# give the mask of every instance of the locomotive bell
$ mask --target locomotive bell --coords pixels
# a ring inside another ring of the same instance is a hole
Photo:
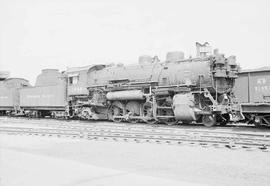
[[[171,52],[168,52],[166,57],[166,61],[169,62],[175,62],[180,61],[184,59],[184,52],[180,51],[175,51]]]

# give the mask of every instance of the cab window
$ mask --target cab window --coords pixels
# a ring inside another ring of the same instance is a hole
[[[72,76],[74,77],[69,77],[69,85],[73,85],[78,84],[79,78],[79,76]]]

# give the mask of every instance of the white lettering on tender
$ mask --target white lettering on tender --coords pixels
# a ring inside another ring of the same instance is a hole
[[[27,95],[26,97],[30,99],[33,98],[51,98],[55,96],[52,94],[43,94],[41,95]]]

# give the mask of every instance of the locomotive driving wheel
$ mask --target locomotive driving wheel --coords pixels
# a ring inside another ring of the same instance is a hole
[[[123,121],[123,118],[120,117],[125,115],[125,109],[124,104],[118,101],[115,101],[110,107],[108,111],[108,118],[113,121],[115,122],[119,122]]]
[[[204,125],[204,126],[208,127],[212,127],[212,126],[216,125],[216,115],[214,114],[211,114],[207,115],[203,115],[202,120],[202,121]]]
[[[154,117],[153,112],[153,107],[152,103],[148,102],[147,102],[143,104],[143,121],[149,124],[155,124],[157,122]]]
[[[129,101],[126,105],[126,113],[129,115],[128,122],[133,123],[137,123],[141,120],[137,118],[131,118],[134,117],[139,117],[140,115],[140,103],[139,103],[135,101]]]

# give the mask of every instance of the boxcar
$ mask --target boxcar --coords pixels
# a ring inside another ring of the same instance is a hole
[[[235,90],[234,92],[238,102],[241,104],[242,112],[245,116],[246,120],[257,125],[266,125],[270,126],[270,67],[263,68],[251,70],[244,70],[239,73],[239,77],[236,81]]]

